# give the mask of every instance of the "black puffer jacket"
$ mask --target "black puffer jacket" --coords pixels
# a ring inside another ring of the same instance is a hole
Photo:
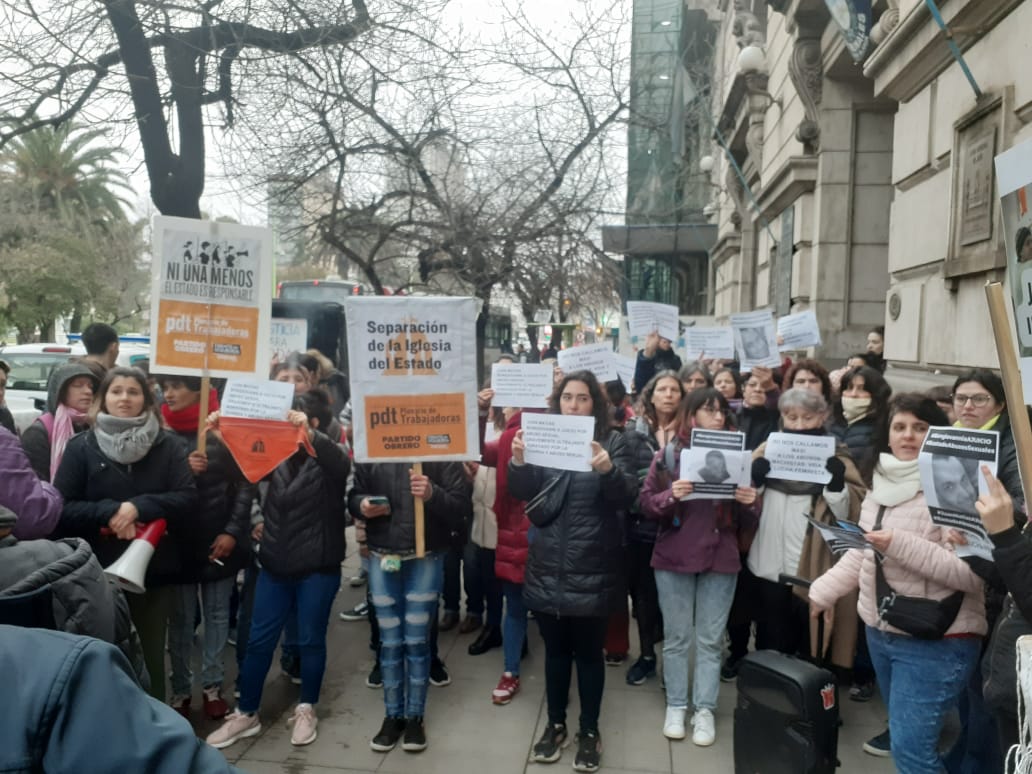
[[[198,493],[198,502],[191,530],[177,536],[182,550],[182,568],[181,583],[203,583],[232,576],[247,563],[250,555],[250,528],[251,505],[258,488],[246,480],[227,448],[209,431],[206,443],[207,471],[195,477]],[[230,555],[222,560],[222,566],[208,560],[211,544],[222,533],[230,535],[236,540],[236,547]],[[175,433],[192,453],[197,447],[197,433]]]
[[[985,700],[991,711],[1010,717],[1016,715],[1017,707],[1016,641],[1019,637],[1032,634],[1032,541],[1015,525],[1010,529],[991,536],[994,545],[993,556],[995,566],[1009,594],[992,632],[990,641],[982,662],[983,692]]]
[[[625,427],[623,438],[628,447],[636,475],[638,494],[648,473],[655,455],[659,450],[659,444],[653,430],[643,416],[639,416]],[[656,521],[644,518],[640,511],[637,495],[629,510],[627,528],[628,538],[636,542],[654,543],[658,532],[658,525]]]
[[[843,422],[836,422],[831,426],[831,431],[840,442],[846,445],[853,460],[860,471],[871,470],[876,452],[872,444],[872,437],[878,422],[877,417],[867,416],[851,424]]]
[[[121,591],[107,581],[100,564],[86,541],[79,539],[18,541],[10,536],[0,540],[0,599],[32,593],[49,586],[53,605],[54,622],[58,630],[73,634],[90,636],[117,646],[128,659],[138,680],[146,686],[149,682],[141,647],[130,617],[128,605]]]
[[[132,502],[138,510],[140,523],[147,523],[163,517],[167,522],[167,535],[160,541],[148,567],[145,580],[147,588],[176,583],[181,571],[181,557],[178,537],[193,528],[197,501],[197,488],[187,462],[187,451],[181,441],[170,431],[160,430],[148,454],[136,463],[125,465],[112,461],[101,452],[93,430],[72,437],[68,444],[54,484],[65,499],[57,537],[72,536],[83,537],[89,542],[102,566],[107,566],[122,554],[128,542],[99,535],[123,502]]]
[[[745,434],[745,449],[754,450],[767,441],[770,434],[779,430],[780,414],[777,408],[771,408],[767,405],[756,407],[748,407],[743,405],[735,416],[735,424],[738,430]]]
[[[415,514],[409,474],[410,465],[406,463],[360,463],[355,465],[355,481],[349,500],[349,508],[354,518],[361,518],[360,502],[367,496],[387,496],[391,511],[388,515],[365,520],[367,543],[370,549],[380,553],[409,555],[415,552]],[[466,479],[461,462],[428,462],[423,464],[423,473],[431,480],[432,492],[424,507],[426,551],[443,551],[453,544],[458,536],[467,536],[472,519],[472,484]]]
[[[313,431],[312,444],[317,456],[313,458],[302,449],[282,463],[267,477],[268,487],[263,503],[264,527],[258,557],[262,569],[280,578],[298,578],[315,573],[339,574],[341,562],[345,555],[345,496],[350,461],[344,448],[321,432]]]
[[[563,508],[557,517],[545,524],[536,523],[529,550],[523,593],[524,602],[529,609],[546,615],[580,617],[605,617],[624,602],[626,593],[622,572],[623,556],[619,514],[631,506],[638,492],[637,477],[631,449],[620,431],[613,430],[603,443],[613,463],[613,468],[608,473],[555,471],[534,465],[509,464],[508,489],[513,497],[525,501],[533,499],[548,479],[561,474],[570,478]]]

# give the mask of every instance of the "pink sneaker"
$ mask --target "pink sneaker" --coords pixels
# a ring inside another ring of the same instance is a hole
[[[509,672],[504,672],[497,686],[492,693],[492,699],[494,704],[499,705],[505,705],[511,702],[513,698],[519,690],[520,686],[520,682],[519,677]]]
[[[291,737],[291,744],[297,746],[303,746],[311,743],[316,739],[318,722],[313,705],[306,703],[299,703],[296,708],[294,714],[288,721],[288,725],[293,725]]]
[[[206,742],[213,747],[220,749],[228,747],[241,739],[252,737],[261,732],[261,724],[257,713],[247,714],[236,710],[228,715],[223,725],[207,737]]]

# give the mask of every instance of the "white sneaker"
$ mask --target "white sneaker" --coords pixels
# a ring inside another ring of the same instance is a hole
[[[303,746],[311,743],[316,739],[318,722],[313,705],[306,703],[299,703],[293,715],[288,721],[288,725],[292,724],[291,744],[297,746]]]
[[[233,744],[238,740],[254,736],[261,732],[261,724],[257,713],[247,714],[236,710],[228,715],[224,723],[207,737],[206,742],[217,749],[223,749]]]
[[[693,733],[692,738],[693,743],[698,746],[709,746],[715,743],[715,727],[714,718],[711,710],[705,709],[699,709],[694,714],[692,718]]]
[[[680,740],[686,738],[686,730],[685,723],[687,708],[671,707],[668,706],[666,710],[666,717],[663,729],[664,736],[670,739],[675,739]]]

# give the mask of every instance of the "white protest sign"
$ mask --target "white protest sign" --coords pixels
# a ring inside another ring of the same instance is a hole
[[[607,343],[579,346],[558,351],[558,365],[566,375],[579,370],[587,370],[593,373],[601,383],[617,379],[617,372],[611,345]]]
[[[630,357],[614,353],[613,358],[614,364],[619,378],[622,382],[625,388],[630,391],[636,368],[636,362],[635,358]],[[635,388],[640,390],[641,386],[636,385]]]
[[[497,363],[492,366],[491,383],[494,394],[491,405],[500,407],[537,408],[547,408],[549,396],[553,387],[553,368],[546,364],[513,364]]]
[[[824,484],[830,483],[831,473],[826,470],[827,459],[835,455],[837,440],[834,436],[816,436],[794,433],[772,433],[768,438],[765,449],[764,456],[770,464],[769,478]]]
[[[582,472],[590,471],[591,445],[594,435],[594,417],[523,413],[521,417],[521,423],[525,448],[525,462],[545,467]]]
[[[206,375],[223,378],[239,376],[266,377],[270,361],[270,335],[273,253],[273,239],[270,229],[208,221],[156,215],[153,221],[153,249],[151,303],[151,372],[178,375]]]
[[[479,447],[475,330],[480,303],[474,298],[415,296],[354,296],[345,300],[349,356],[349,373],[353,406],[354,450],[356,462],[393,461],[421,462],[440,460],[462,461],[476,458]]]
[[[922,487],[933,522],[943,527],[962,530],[970,535],[967,547],[958,547],[958,554],[977,555],[992,562],[991,544],[975,505],[979,495],[988,493],[988,486],[981,472],[982,465],[986,465],[995,476],[997,468],[999,432],[952,427],[931,427],[927,433],[918,458]]]
[[[662,337],[674,341],[678,340],[680,328],[679,314],[676,306],[652,302],[638,301],[627,301],[627,321],[631,336],[646,336],[655,331]]]
[[[733,329],[729,326],[707,327],[692,326],[684,330],[685,346],[690,359],[698,359],[702,357],[726,360],[733,360],[735,356],[735,349]]]
[[[534,313],[534,322],[541,324],[547,324],[551,319],[551,309],[537,309]]]
[[[227,381],[220,407],[221,416],[268,420],[286,420],[294,398],[294,384],[285,382],[239,378],[232,378]]]
[[[1025,403],[1032,404],[1032,237],[1032,158],[1032,141],[1027,141],[1006,151],[995,158],[997,180],[999,191],[1003,224],[1003,242],[1007,257],[1007,275],[1011,293],[1018,344],[1019,363]]]
[[[730,315],[731,325],[734,331],[735,347],[739,357],[741,371],[748,371],[757,366],[774,368],[780,365],[775,327],[772,313],[768,309],[750,312]]]
[[[749,486],[749,477],[751,466],[751,452],[744,450],[744,434],[739,432],[692,429],[690,447],[682,450],[679,470],[680,479],[693,481],[693,493],[682,499],[733,499],[737,486]]]
[[[273,318],[270,323],[271,343],[271,356],[274,362],[280,362],[286,359],[287,355],[294,352],[303,352],[307,349],[308,333],[308,320],[301,318],[296,319],[286,318]]]
[[[780,351],[803,349],[821,346],[822,342],[816,315],[812,310],[805,311],[779,318],[777,322],[777,333],[783,343],[778,347]]]

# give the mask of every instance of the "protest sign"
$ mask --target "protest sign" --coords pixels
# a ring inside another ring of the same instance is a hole
[[[547,408],[548,400],[553,388],[553,368],[546,364],[513,364],[497,363],[492,366],[491,384],[494,394],[492,401],[492,406],[522,408]]]
[[[824,484],[830,483],[831,473],[826,470],[827,459],[835,455],[837,440],[834,436],[816,436],[794,433],[773,433],[768,437],[764,454],[771,466],[768,478]]]
[[[955,427],[934,427],[929,429],[921,448],[918,460],[923,491],[933,521],[943,527],[962,530],[970,536],[966,551],[991,560],[991,544],[975,506],[980,493],[987,493],[988,489],[980,468],[985,464],[995,476],[997,468],[999,433]]]
[[[357,462],[392,461],[466,460],[476,457],[479,446],[476,397],[476,347],[475,324],[479,307],[476,299],[453,297],[391,297],[357,296],[345,300],[354,424],[354,454]]]
[[[680,326],[678,310],[676,306],[651,302],[639,301],[627,301],[627,307],[628,327],[631,335],[644,337],[655,331],[662,337],[675,341],[679,338]]]
[[[273,318],[270,324],[271,338],[270,342],[272,363],[284,361],[288,355],[294,352],[303,352],[307,349],[308,333],[308,321],[304,319]]]
[[[209,221],[157,216],[153,224],[150,369],[154,373],[224,377],[247,375],[266,377],[270,359],[270,334],[273,260],[272,235],[268,229]]]
[[[545,467],[582,472],[590,471],[591,445],[594,435],[594,421],[593,417],[525,413],[520,417],[525,447],[525,462]]]
[[[1018,351],[1024,403],[1032,405],[1032,237],[1032,212],[1029,207],[1032,200],[1032,141],[1027,141],[997,156],[995,160],[1003,226],[1003,241],[1007,257],[1007,275],[1010,287],[1018,345]]]
[[[816,315],[812,310],[777,318],[777,334],[782,343],[778,346],[780,351],[803,349],[821,346],[822,342]]]
[[[621,355],[614,353],[613,358],[614,366],[621,381],[626,389],[630,392],[636,368],[636,362],[635,358]],[[639,386],[635,384],[635,389],[640,391],[644,385]]]
[[[734,332],[730,326],[708,327],[701,327],[691,326],[684,331],[685,345],[689,358],[696,360],[702,357],[726,360],[733,360],[735,356]]]
[[[850,522],[837,521],[833,524],[826,523],[818,521],[808,515],[807,519],[819,533],[831,551],[835,554],[840,554],[850,549],[858,549],[873,548],[866,540],[865,533],[859,526]]]
[[[607,343],[579,346],[558,351],[558,365],[566,375],[579,370],[587,370],[594,374],[600,383],[617,379],[617,373],[611,345]]]
[[[744,450],[745,441],[743,433],[737,432],[692,429],[690,447],[682,450],[680,462],[680,479],[693,481],[693,491],[683,500],[704,499],[733,499],[738,486],[749,486],[751,452]]]
[[[286,382],[237,378],[232,378],[227,381],[222,400],[220,412],[223,417],[233,417],[285,421],[292,404],[294,396],[294,384]]]
[[[781,362],[778,352],[777,340],[773,316],[769,309],[729,315],[741,371],[748,371],[757,366],[774,368],[779,366]]]

